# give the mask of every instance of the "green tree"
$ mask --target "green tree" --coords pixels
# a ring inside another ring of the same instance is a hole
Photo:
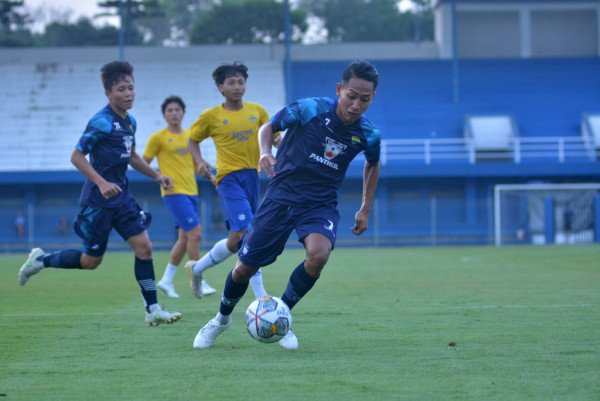
[[[98,7],[112,10],[101,15],[117,15],[121,17],[121,24],[124,30],[125,44],[142,44],[144,41],[144,33],[152,34],[151,32],[143,31],[141,21],[145,19],[159,18],[164,15],[158,0],[103,0],[98,2]]]
[[[157,24],[161,24],[162,29],[151,28],[155,35],[154,41],[169,45],[186,45],[190,43],[190,33],[197,22],[202,12],[210,8],[213,4],[213,0],[158,0],[159,4],[164,15],[163,19],[152,23]]]
[[[33,46],[34,40],[32,33],[25,27],[29,22],[29,16],[25,13],[21,13],[16,9],[23,7],[25,1],[21,0],[0,0],[0,46]]]
[[[433,38],[433,14],[431,8],[431,0],[413,0],[418,13],[411,11],[403,12],[399,10],[397,0],[299,0],[299,4],[307,12],[323,20],[328,33],[328,42],[354,42],[387,41],[429,40]]]
[[[112,26],[107,26],[99,28],[94,27],[90,20],[86,18],[80,18],[75,24],[68,23],[52,22],[45,27],[45,31],[40,40],[42,46],[96,46],[115,45],[118,41],[119,30]]]
[[[284,41],[284,20],[285,10],[283,2],[272,0],[223,0],[219,3],[214,3],[212,7],[201,13],[199,21],[194,25],[190,35],[191,44],[237,44],[260,43],[275,43]],[[308,27],[306,20],[306,14],[302,9],[291,10],[290,17],[294,40],[301,40]]]

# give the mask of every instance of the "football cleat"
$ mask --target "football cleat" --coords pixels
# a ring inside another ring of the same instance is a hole
[[[279,341],[279,345],[285,349],[294,350],[298,348],[298,342],[297,338],[291,329],[290,329],[286,335],[280,340]]]
[[[24,286],[30,277],[38,273],[44,267],[43,263],[39,258],[44,255],[44,251],[40,248],[33,248],[28,256],[28,258],[19,271],[18,276],[19,285]]]
[[[162,309],[158,305],[154,305],[151,309],[150,313],[146,312],[145,322],[149,326],[157,326],[161,324],[171,324],[176,322],[181,319],[182,315],[178,312],[168,312]]]
[[[215,293],[216,293],[216,289],[212,287],[203,279],[201,282],[201,285],[202,295],[209,295]]]
[[[201,281],[202,283],[202,275],[196,276],[193,271],[193,268],[196,262],[197,261],[191,260],[185,264],[185,268],[187,273],[190,277],[190,287],[195,297],[201,299],[203,295]]]
[[[175,292],[174,285],[171,283],[166,283],[161,280],[157,284],[158,288],[165,293],[168,297],[175,298],[179,298],[180,296]]]
[[[214,317],[198,332],[193,343],[193,348],[209,348],[213,344],[217,337],[231,325],[231,317],[226,324],[220,324]]]

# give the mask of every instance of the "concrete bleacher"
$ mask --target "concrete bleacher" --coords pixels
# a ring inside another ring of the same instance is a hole
[[[75,170],[70,161],[70,155],[90,117],[108,103],[100,79],[101,62],[63,62],[0,64],[0,76],[12,77],[0,87],[0,96],[7,101],[2,105],[10,123],[0,127],[0,133],[4,145],[0,151],[0,171],[64,171]],[[159,108],[164,98],[172,94],[180,95],[186,103],[186,116],[183,123],[184,127],[189,127],[205,109],[215,106],[223,101],[210,75],[219,62],[211,60],[203,62],[157,62],[135,65],[136,100],[130,113],[136,118],[139,127],[136,136],[138,154],[142,153],[149,136],[166,125]],[[278,61],[259,61],[249,65],[249,76],[245,100],[260,103],[270,115],[281,108],[285,102],[282,67]],[[202,149],[208,161],[214,164],[216,156],[211,140],[202,142]]]

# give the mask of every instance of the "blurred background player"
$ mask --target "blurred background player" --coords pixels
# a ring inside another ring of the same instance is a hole
[[[18,240],[21,241],[24,237],[26,233],[26,220],[22,212],[19,211],[16,216],[14,222],[15,229],[17,234]]]
[[[163,201],[175,219],[175,226],[178,232],[177,240],[171,250],[170,258],[162,278],[157,284],[159,289],[166,293],[170,297],[179,298],[172,281],[180,263],[187,252],[190,259],[198,260],[200,256],[200,244],[202,232],[198,214],[198,191],[195,173],[194,161],[188,149],[189,131],[181,127],[185,112],[185,104],[179,96],[170,96],[165,99],[160,107],[168,126],[162,130],[151,135],[143,153],[143,158],[149,165],[156,156],[158,162],[159,172],[172,178],[173,186],[169,189],[160,188]],[[206,295],[216,293],[215,289],[202,280],[202,294]]]
[[[69,231],[69,224],[68,224],[65,216],[61,215],[57,220],[55,226],[55,235],[58,236],[63,236],[63,237],[67,236],[67,235]]]
[[[92,117],[71,156],[71,161],[86,178],[80,197],[80,210],[74,225],[76,233],[82,238],[84,250],[66,249],[46,254],[41,248],[34,248],[20,270],[18,276],[20,285],[25,285],[29,278],[46,267],[93,270],[100,265],[107,247],[110,232],[114,228],[135,252],[134,272],[146,307],[146,323],[152,326],[164,323],[173,323],[181,318],[181,313],[164,311],[158,305],[151,244],[147,231],[152,217],[143,211],[131,194],[126,174],[128,165],[157,182],[165,189],[171,189],[172,180],[153,169],[135,151],[136,120],[127,112],[133,105],[135,94],[133,68],[127,61],[114,61],[101,67],[101,78],[109,104]],[[88,153],[90,162],[85,158]]]
[[[199,287],[198,282],[206,269],[221,262],[237,251],[241,239],[253,217],[258,206],[260,191],[260,185],[258,169],[259,152],[258,141],[258,130],[261,125],[269,120],[269,116],[260,104],[242,101],[245,93],[248,67],[241,63],[235,62],[231,64],[224,64],[215,69],[212,75],[215,83],[225,99],[223,103],[202,113],[200,117],[190,128],[189,148],[197,165],[199,175],[209,179],[216,185],[218,193],[227,216],[226,224],[229,231],[228,237],[217,242],[199,261],[191,260],[186,264],[186,269],[191,278],[192,291],[196,292]],[[217,154],[216,167],[217,175],[212,175],[212,166],[202,158],[199,143],[210,137],[214,140]],[[250,280],[256,298],[260,298],[266,295],[260,269]]]
[[[260,167],[271,180],[262,203],[243,242],[238,261],[226,280],[219,312],[198,333],[193,342],[194,348],[209,348],[221,332],[231,326],[231,313],[248,288],[248,282],[259,268],[273,263],[283,251],[292,230],[296,230],[300,242],[304,245],[306,257],[291,273],[287,287],[281,298],[291,310],[316,283],[334,247],[340,215],[337,209],[338,199],[337,192],[343,181],[349,164],[360,152],[364,152],[366,160],[364,165],[362,203],[355,217],[355,224],[350,231],[359,236],[367,229],[369,215],[379,176],[380,133],[363,114],[371,104],[379,81],[379,74],[371,64],[365,61],[358,61],[350,64],[343,72],[341,82],[336,85],[337,100],[326,98],[301,99],[285,107],[259,129]],[[292,329],[279,342],[285,349],[298,349],[298,341]],[[271,154],[274,132],[288,130],[275,157]]]

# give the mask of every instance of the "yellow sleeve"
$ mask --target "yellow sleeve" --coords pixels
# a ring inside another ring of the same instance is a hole
[[[143,156],[144,156],[152,160],[157,156],[160,151],[161,147],[160,134],[162,130],[151,135],[149,139],[143,152]]]
[[[200,116],[198,120],[193,123],[189,129],[191,139],[197,142],[201,142],[206,139],[210,136],[210,129],[211,111],[212,109],[206,109]]]

